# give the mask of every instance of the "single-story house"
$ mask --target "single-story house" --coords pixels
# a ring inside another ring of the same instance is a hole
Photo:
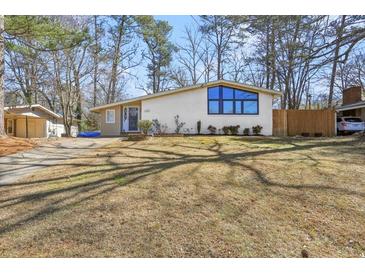
[[[54,136],[61,137],[61,134],[65,133],[62,116],[50,110],[43,106],[38,104],[33,105],[9,106],[4,108],[5,114],[5,130],[8,136],[20,137],[27,138],[41,138]]]
[[[347,116],[360,117],[364,122],[365,120],[365,93],[362,89],[361,86],[354,86],[343,90],[343,96],[342,105],[336,108],[336,112],[337,111],[339,116]]]
[[[101,136],[117,136],[123,133],[139,132],[138,123],[139,120],[152,120],[157,119],[166,129],[166,133],[174,133],[176,128],[175,116],[179,114],[179,122],[185,123],[181,132],[193,134],[197,133],[197,122],[201,120],[201,133],[209,133],[208,127],[211,125],[217,128],[217,132],[225,126],[234,126],[239,125],[241,134],[244,128],[251,128],[254,126],[259,125],[263,127],[262,134],[267,135],[272,135],[272,113],[273,97],[281,96],[281,92],[225,80],[219,80],[217,81],[166,91],[125,100],[92,108],[91,111],[101,114]]]

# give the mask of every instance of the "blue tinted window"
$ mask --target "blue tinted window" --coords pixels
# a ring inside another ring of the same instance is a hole
[[[223,113],[233,113],[233,101],[224,101],[223,104]]]
[[[233,99],[233,92],[234,92],[232,88],[223,87],[223,99]]]
[[[258,93],[242,90],[224,86],[217,86],[215,87],[211,87],[207,89],[208,95],[208,113],[211,114],[258,114],[258,108],[259,110],[258,101]]]
[[[209,113],[217,113],[218,115],[219,111],[219,101],[209,101]]]
[[[208,99],[219,99],[219,87],[210,87],[212,88],[208,88]]]
[[[235,104],[235,113],[237,114],[241,114],[242,112],[242,101],[236,101]]]
[[[257,94],[255,93],[243,91],[237,90],[235,90],[235,99],[251,99],[256,100],[257,98]]]
[[[258,106],[257,101],[245,101],[243,102],[244,106],[244,113],[249,114],[254,114],[258,113]]]

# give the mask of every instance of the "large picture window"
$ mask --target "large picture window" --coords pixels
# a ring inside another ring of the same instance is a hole
[[[250,115],[259,113],[258,93],[222,86],[217,86],[208,88],[208,114],[229,114]]]

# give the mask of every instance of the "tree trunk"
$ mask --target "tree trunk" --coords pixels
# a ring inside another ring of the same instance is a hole
[[[119,26],[118,36],[117,39],[114,53],[112,66],[111,73],[111,78],[109,84],[107,98],[107,103],[111,103],[115,101],[116,86],[117,82],[118,67],[120,59],[120,51],[122,43],[122,39],[124,34],[124,30],[125,18],[126,17],[122,16],[122,20]]]
[[[341,24],[338,30],[337,31],[336,43],[334,55],[334,59],[332,69],[330,83],[328,99],[328,108],[332,107],[333,95],[334,91],[334,87],[337,69],[338,59],[340,48],[340,44],[342,37],[345,25],[346,15],[343,15],[341,20]]]
[[[99,47],[98,43],[98,39],[97,20],[97,16],[94,16],[94,32],[95,48],[93,53],[94,65],[93,84],[93,107],[96,107],[97,89],[97,82],[98,76],[97,78],[98,72],[98,47]]]
[[[4,35],[3,37],[4,31],[4,16],[0,14],[0,137],[6,135],[5,133],[4,120],[4,85],[3,81],[4,71]]]

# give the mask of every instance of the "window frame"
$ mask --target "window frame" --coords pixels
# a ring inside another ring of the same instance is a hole
[[[227,86],[220,85],[218,86],[207,87],[207,114],[210,115],[259,115],[259,94],[260,93],[231,87]],[[257,103],[257,112],[255,113],[245,113],[244,110],[244,101],[253,101]],[[236,91],[239,91],[251,93],[256,95],[258,99],[236,99]],[[224,113],[223,111],[223,107],[224,101],[232,101],[233,103],[233,113]],[[211,88],[215,88],[218,87],[219,89],[219,99],[209,99],[209,89]],[[223,88],[231,88],[233,91],[233,99],[223,99]],[[210,100],[211,101],[218,101],[218,105],[219,109],[217,113],[210,112],[209,105]],[[236,102],[240,102],[241,106],[241,113],[236,113]]]
[[[116,117],[115,116],[115,109],[106,109],[105,116],[105,123],[108,124],[115,124]],[[108,121],[108,112],[114,113],[113,114],[113,119],[112,123],[111,121]]]

